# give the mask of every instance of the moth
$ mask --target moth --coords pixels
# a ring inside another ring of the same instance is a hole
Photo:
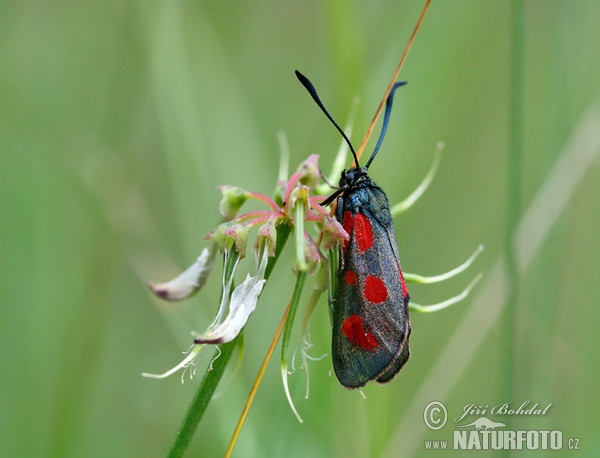
[[[332,310],[332,358],[335,373],[341,384],[350,389],[363,387],[366,383],[373,380],[382,384],[391,381],[410,357],[409,340],[411,329],[408,310],[409,296],[402,271],[397,246],[395,230],[386,193],[369,178],[368,169],[379,150],[388,126],[395,90],[406,83],[396,82],[387,98],[382,130],[374,150],[365,166],[361,167],[351,142],[323,105],[314,86],[304,75],[296,70],[296,75],[316,103],[341,134],[352,152],[356,166],[342,172],[338,189],[324,201],[322,206],[336,201],[336,217],[350,237],[339,249],[339,266],[337,276],[337,288],[333,295]]]

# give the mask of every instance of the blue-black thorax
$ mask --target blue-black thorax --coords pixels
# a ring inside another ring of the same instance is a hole
[[[337,212],[338,220],[342,221],[343,211],[349,211],[353,213],[363,213],[370,217],[374,217],[382,224],[387,225],[391,223],[391,217],[389,213],[389,204],[385,193],[370,179],[367,169],[362,167],[358,167],[343,171],[340,179],[339,186],[343,190],[338,200],[338,207]]]

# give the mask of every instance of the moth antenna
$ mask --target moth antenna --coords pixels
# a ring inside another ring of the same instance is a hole
[[[379,150],[386,133],[392,108],[393,100],[394,93],[397,88],[408,83],[406,82],[398,82],[393,85],[391,90],[387,99],[386,104],[385,112],[381,132],[374,150],[365,166],[367,170],[374,159]]]
[[[329,113],[325,107],[320,99],[314,86],[309,79],[297,70],[294,72],[301,83],[307,90],[315,102],[321,109],[327,117],[340,133],[348,145],[351,151],[358,168],[358,159],[355,151],[349,139],[341,127],[337,123]]]

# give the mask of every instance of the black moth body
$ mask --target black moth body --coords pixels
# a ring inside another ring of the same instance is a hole
[[[340,382],[347,388],[360,388],[372,379],[382,384],[390,381],[409,359],[409,338],[411,330],[408,312],[409,295],[404,280],[398,255],[395,231],[386,195],[369,177],[365,168],[353,168],[343,175],[340,181],[340,188],[347,188],[337,200],[337,218],[351,237],[340,249],[337,290],[333,304],[333,329],[332,352],[334,370]]]
[[[380,383],[388,383],[399,371],[410,357],[409,342],[411,328],[408,311],[409,297],[399,261],[395,231],[386,194],[368,177],[368,168],[378,151],[386,132],[392,105],[394,91],[404,83],[395,83],[387,99],[382,131],[375,148],[365,167],[358,166],[359,162],[350,140],[324,107],[312,83],[303,75],[296,70],[296,75],[318,105],[342,135],[349,146],[357,166],[342,173],[337,191],[322,203],[326,205],[336,200],[336,217],[349,235],[349,239],[339,248],[339,266],[337,278],[337,290],[333,293],[332,312],[332,359],[336,376],[342,385],[350,389],[362,387],[372,379]]]

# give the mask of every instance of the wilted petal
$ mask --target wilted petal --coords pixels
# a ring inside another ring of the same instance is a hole
[[[224,185],[218,188],[222,195],[222,199],[219,205],[219,210],[226,220],[230,220],[234,218],[247,199],[249,195],[248,191],[245,190],[236,186]]]
[[[305,216],[309,209],[309,190],[307,186],[301,185],[294,189],[290,196],[289,202],[289,206],[293,211],[293,217],[295,228],[296,267],[301,271],[306,271],[308,268],[306,261],[304,250],[305,246],[304,233]]]
[[[243,283],[236,287],[231,296],[229,303],[229,313],[223,322],[217,323],[209,328],[208,331],[194,340],[195,343],[204,343],[219,344],[228,342],[234,339],[239,333],[245,325],[249,317],[256,307],[257,302],[266,281],[264,278],[268,257],[266,248],[260,260],[260,264],[254,277],[248,275]]]
[[[405,272],[404,277],[407,282],[421,284],[429,284],[444,281],[454,277],[468,269],[474,261],[484,249],[483,245],[480,245],[471,256],[464,263],[453,269],[443,274],[431,276],[424,276]]]
[[[297,209],[301,205],[307,212],[309,207],[309,202],[310,190],[308,186],[302,185],[298,185],[292,192],[289,197],[289,201],[288,206],[293,209]]]
[[[242,258],[246,256],[246,250],[248,239],[248,226],[241,224],[235,224],[223,231],[224,236],[232,238],[235,244],[236,250]]]
[[[156,296],[169,301],[177,301],[189,298],[204,286],[210,274],[216,252],[214,248],[209,249],[205,248],[197,259],[192,265],[176,278],[166,283],[149,283],[149,287]]]
[[[278,179],[274,193],[274,200],[280,207],[283,203],[283,197],[285,190],[289,172],[289,147],[286,135],[282,130],[278,134],[278,139],[280,150],[280,163]]]
[[[322,232],[323,236],[322,245],[324,250],[329,250],[333,248],[336,244],[342,244],[344,241],[349,240],[349,236],[342,226],[339,222],[328,215],[325,215],[323,221],[323,228]]]
[[[186,357],[177,365],[171,369],[161,374],[146,373],[142,373],[142,377],[161,379],[168,377],[174,373],[182,369],[184,370],[181,377],[181,381],[183,384],[184,380],[185,371],[189,368],[194,366],[196,358],[198,357],[204,345],[194,345],[187,353]],[[191,369],[190,374],[190,378],[192,378],[195,371]]]
[[[300,178],[299,180],[301,184],[306,185],[310,189],[314,189],[318,185],[321,175],[319,168],[318,163],[319,156],[315,154],[309,156],[309,158],[301,164],[298,170],[301,174]]]
[[[226,251],[231,250],[234,244],[234,240],[231,236],[226,234],[227,230],[232,227],[233,224],[231,222],[227,222],[221,224],[207,234],[204,238],[205,240],[209,240],[216,244],[221,250]]]
[[[480,273],[475,277],[463,292],[456,296],[436,304],[430,305],[422,305],[412,302],[409,304],[409,308],[411,311],[426,312],[435,312],[441,310],[457,303],[461,301],[467,297],[477,282],[482,278],[483,274]]]
[[[271,257],[275,255],[275,251],[277,238],[277,230],[276,228],[277,218],[271,218],[261,226],[258,232],[255,246],[258,248],[261,243],[265,243],[268,249],[268,253]]]
[[[438,169],[442,152],[445,147],[444,143],[438,142],[434,156],[433,162],[426,176],[419,185],[406,199],[391,207],[390,212],[394,217],[410,208],[424,193],[428,188],[432,181]]]
[[[304,247],[304,257],[307,263],[307,272],[312,273],[317,265],[324,259],[318,247],[312,238],[305,232],[304,235],[305,244]]]
[[[217,315],[211,324],[209,328],[211,328],[222,321],[225,316],[229,303],[229,298],[236,269],[239,263],[240,258],[236,251],[224,251],[224,266],[228,266],[231,258],[233,255],[234,259],[230,277],[223,276],[222,283],[222,290],[221,301]]]

